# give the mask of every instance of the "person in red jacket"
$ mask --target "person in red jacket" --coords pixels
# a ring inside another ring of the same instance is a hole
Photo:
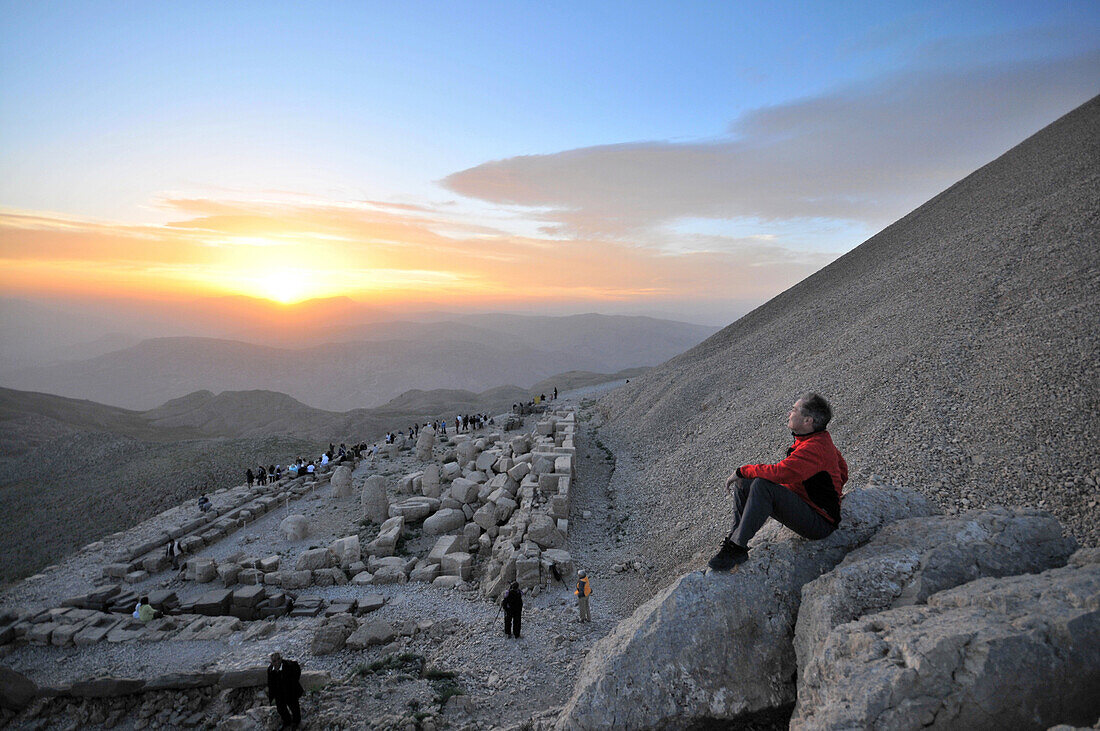
[[[726,481],[726,489],[733,492],[735,504],[733,526],[718,552],[707,564],[713,571],[727,571],[745,562],[748,557],[748,542],[771,516],[803,537],[814,540],[823,539],[832,533],[840,522],[840,505],[843,487],[848,478],[848,466],[826,430],[833,411],[827,401],[817,393],[808,392],[797,401],[788,414],[788,426],[795,440],[784,459],[775,464],[748,464],[740,466]]]

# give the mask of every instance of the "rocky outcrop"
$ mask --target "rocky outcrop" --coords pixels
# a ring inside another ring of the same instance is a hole
[[[1062,525],[1047,513],[1026,509],[1013,511],[998,507],[950,516],[901,520],[882,529],[868,544],[849,554],[837,568],[803,587],[799,621],[795,628],[794,649],[801,667],[807,665],[832,628],[871,613],[904,606],[921,605],[936,592],[965,584],[979,578],[1031,574],[1064,565],[1077,544],[1062,533]]]
[[[1100,552],[1093,550],[1077,552],[1067,566],[1032,575],[981,579],[931,596],[925,605],[894,609],[836,627],[805,670],[791,729],[846,728],[1044,728],[1059,723],[1090,725],[1100,714],[1100,593]]]
[[[637,610],[589,652],[572,695],[559,719],[558,728],[615,728],[682,727],[711,720],[728,721],[795,702],[795,658],[793,643],[794,627],[802,586],[838,564],[848,552],[868,541],[884,525],[902,518],[931,514],[934,508],[919,494],[897,488],[871,487],[851,492],[845,497],[842,525],[827,539],[813,542],[802,539],[773,521],[753,541],[749,561],[732,574],[693,573],[682,577]]]
[[[833,627],[870,614],[901,606],[923,604],[932,594],[984,577],[998,577],[1038,572],[1064,565],[1075,548],[1074,540],[1063,535],[1061,526],[1050,514],[1028,509],[1013,511],[1000,507],[951,516],[905,519],[885,527],[866,545],[849,554],[838,567],[803,588],[794,642],[799,667],[807,666]]]

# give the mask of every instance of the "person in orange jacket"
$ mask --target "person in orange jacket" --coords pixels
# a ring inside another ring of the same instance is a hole
[[[728,571],[748,559],[748,542],[771,516],[806,539],[820,540],[831,534],[840,522],[840,507],[844,485],[848,478],[848,466],[826,430],[833,413],[827,401],[817,393],[809,392],[798,399],[788,414],[788,426],[795,441],[784,459],[774,464],[747,464],[737,468],[726,480],[726,489],[733,492],[735,504],[733,526],[718,552],[707,564],[713,571]]]
[[[575,592],[577,598],[580,618],[579,622],[590,622],[589,601],[589,596],[591,593],[591,587],[585,570],[580,570],[578,573],[578,580]]]

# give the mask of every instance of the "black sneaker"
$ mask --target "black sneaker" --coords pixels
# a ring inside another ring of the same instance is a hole
[[[714,571],[721,572],[728,571],[746,561],[748,557],[748,550],[734,543],[727,538],[723,542],[721,548],[717,554],[708,561],[708,567]]]

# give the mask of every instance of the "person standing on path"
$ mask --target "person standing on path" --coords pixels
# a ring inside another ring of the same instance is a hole
[[[817,393],[808,392],[796,401],[788,414],[788,426],[795,441],[784,459],[774,464],[747,464],[737,468],[726,480],[726,489],[734,494],[734,517],[731,531],[724,540],[718,553],[707,562],[713,571],[728,571],[748,560],[748,543],[771,516],[806,539],[819,540],[830,535],[840,522],[840,509],[843,486],[848,478],[848,466],[826,430],[833,412],[827,401]]]
[[[301,669],[297,662],[282,659],[280,653],[272,653],[271,662],[267,669],[267,691],[269,699],[273,700],[285,727],[298,728],[301,722],[299,699],[303,694],[303,689],[300,683]]]
[[[501,605],[504,611],[505,622],[504,626],[506,636],[513,637],[519,639],[521,635],[522,595],[518,582],[513,582],[503,598]]]
[[[579,611],[579,621],[583,623],[590,622],[589,601],[589,597],[591,593],[591,587],[585,569],[578,571],[578,580],[575,592],[577,599]]]
[[[246,476],[247,485],[250,489],[253,485],[255,478],[251,468],[246,469]]]
[[[179,569],[179,558],[182,553],[182,549],[178,540],[170,538],[166,550],[166,557],[171,561],[172,569],[178,571]]]

